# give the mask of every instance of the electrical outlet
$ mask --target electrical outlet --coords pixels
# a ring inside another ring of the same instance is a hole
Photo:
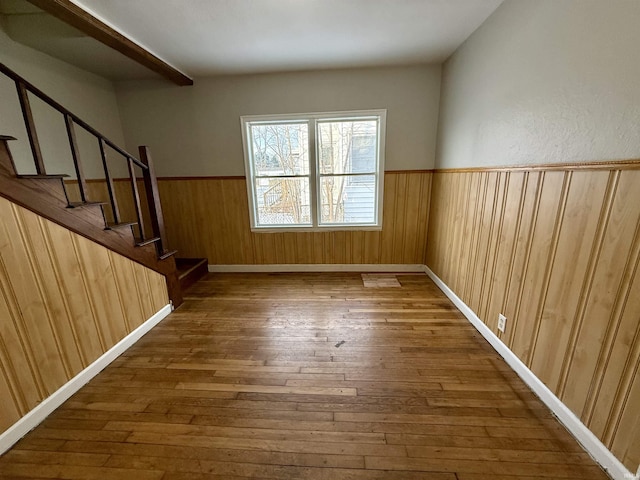
[[[505,332],[506,324],[506,318],[503,314],[499,314],[498,319],[498,325],[497,327],[499,331],[503,333]]]

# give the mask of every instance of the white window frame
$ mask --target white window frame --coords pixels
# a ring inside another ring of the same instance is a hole
[[[383,217],[384,166],[385,156],[386,118],[386,109],[365,110],[336,112],[323,112],[292,114],[260,115],[248,115],[240,117],[250,220],[251,232],[272,232],[295,231],[301,232],[318,231],[371,230],[381,230]],[[378,122],[377,139],[377,163],[375,175],[377,186],[377,190],[375,198],[374,222],[370,223],[321,224],[320,219],[321,211],[318,207],[321,175],[319,173],[319,159],[316,142],[319,122],[355,120],[370,120],[374,119]],[[308,124],[308,140],[311,213],[312,225],[257,225],[257,205],[255,187],[254,165],[249,141],[251,137],[249,130],[252,124],[267,123],[274,122],[296,122]]]

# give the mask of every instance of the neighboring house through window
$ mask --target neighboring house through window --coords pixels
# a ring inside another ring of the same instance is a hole
[[[382,198],[384,163],[385,109],[368,111],[290,115],[246,116],[241,117],[252,230],[282,230],[379,229],[382,225]]]

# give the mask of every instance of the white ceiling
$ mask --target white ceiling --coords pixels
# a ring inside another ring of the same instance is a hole
[[[221,74],[249,73],[442,62],[501,4],[503,0],[108,0],[72,0],[80,6],[188,75],[194,77]],[[95,64],[95,53],[87,55],[87,47],[80,45],[74,58],[72,40],[68,36],[63,41],[65,60],[87,68],[87,62]],[[139,69],[127,68],[127,62],[110,65],[102,57],[100,64],[110,77],[116,79],[143,77]],[[23,29],[21,34],[14,32],[14,38],[28,44],[26,37],[42,37],[42,28]],[[37,42],[50,50],[55,42],[41,40],[30,42],[37,49]]]

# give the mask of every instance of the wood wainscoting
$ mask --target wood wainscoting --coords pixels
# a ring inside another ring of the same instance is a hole
[[[385,173],[383,208],[383,229],[379,231],[345,231],[290,233],[253,233],[250,229],[246,182],[244,177],[209,178],[159,178],[159,185],[170,247],[178,250],[180,256],[208,258],[212,264],[423,264],[430,196],[431,171],[399,171]]]
[[[640,462],[640,252],[640,162],[572,166],[456,171],[438,171],[434,172],[426,263],[582,421],[634,473]],[[496,330],[499,312],[507,316],[506,333]]]
[[[0,399],[0,433],[7,429],[168,303],[168,294],[164,277],[0,197]]]

